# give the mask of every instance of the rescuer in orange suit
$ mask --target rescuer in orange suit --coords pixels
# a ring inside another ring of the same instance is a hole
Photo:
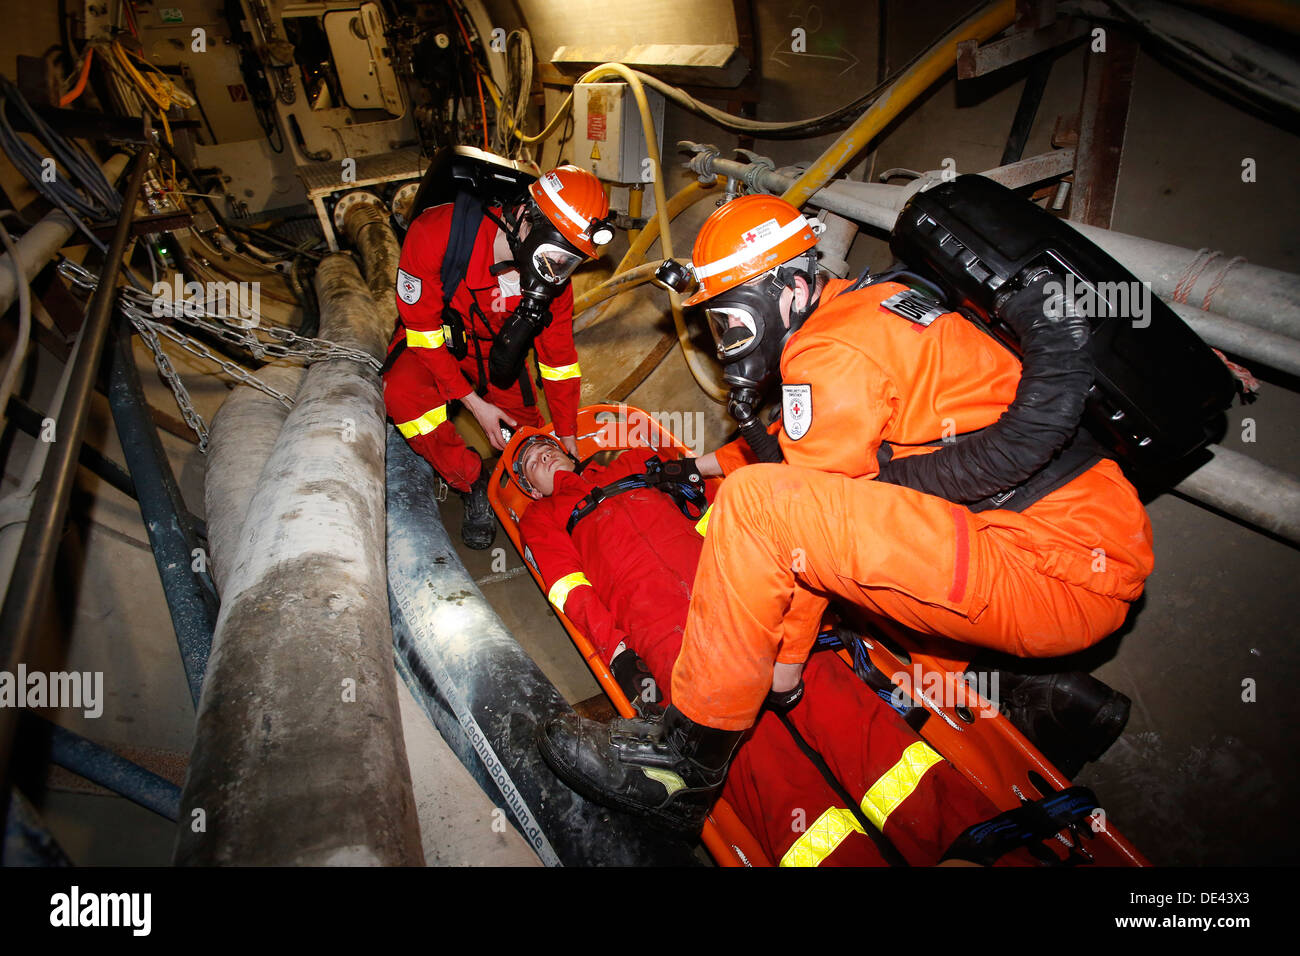
[[[876,866],[897,860],[883,855],[893,850],[910,865],[935,865],[967,829],[999,814],[993,803],[924,741],[835,654],[824,651],[809,661],[803,696],[770,702],[823,760],[852,803],[835,792],[774,711],[763,715],[737,756],[722,793],[771,860],[783,866]],[[526,558],[539,571],[550,602],[585,633],[639,713],[657,713],[672,703],[666,680],[680,649],[693,583],[704,540],[697,519],[710,497],[691,462],[648,447],[625,450],[607,466],[592,462],[579,472],[573,459],[545,432],[525,427],[506,450],[513,481],[535,501],[518,521]],[[888,842],[882,851],[850,806],[857,808]],[[694,503],[668,489],[669,481],[695,489]],[[1003,864],[1034,863],[1023,851],[997,858]]]
[[[661,719],[610,725],[559,717],[542,729],[541,750],[562,780],[613,807],[674,818],[682,831],[697,832],[744,730],[752,725],[768,693],[795,688],[830,598],[839,599],[926,633],[1025,657],[1062,655],[1090,646],[1119,627],[1153,565],[1151,527],[1137,494],[1112,459],[1096,459],[1021,510],[979,510],[880,479],[888,458],[950,452],[943,438],[974,432],[1056,393],[1035,355],[1034,381],[1015,356],[961,315],[928,307],[902,284],[882,281],[848,293],[849,281],[825,281],[816,268],[815,234],[797,210],[775,197],[754,195],[732,201],[706,220],[693,249],[693,270],[701,289],[685,304],[704,304],[736,402],[751,403],[779,369],[783,397],[779,448],[784,464],[747,464],[756,458],[731,446],[701,460],[701,471],[730,473],[712,507],[681,652],[672,676],[673,704]],[[1080,340],[1077,316],[1055,319],[1043,293],[1050,274],[1036,276],[1004,306],[1039,323],[1059,343]],[[1091,384],[1092,369],[1071,355],[1056,378],[1083,377],[1082,392]],[[761,447],[765,432],[741,408],[741,432]]]
[[[580,369],[573,336],[571,274],[580,263],[599,255],[599,247],[612,238],[607,197],[598,179],[574,166],[560,166],[529,186],[530,201],[513,209],[488,208],[481,220],[461,283],[450,297],[449,307],[463,331],[463,357],[451,354],[457,344],[446,315],[440,278],[452,228],[453,203],[428,208],[415,219],[402,246],[397,281],[398,322],[383,377],[386,411],[406,440],[465,501],[462,538],[470,548],[486,549],[495,537],[495,521],[486,497],[487,473],[477,452],[467,447],[448,416],[448,403],[459,400],[471,413],[496,451],[505,447],[504,427],[542,424],[524,364],[529,344],[535,344],[539,369],[551,416],[565,446],[575,450],[575,417],[580,391]],[[507,367],[502,380],[496,366]]]

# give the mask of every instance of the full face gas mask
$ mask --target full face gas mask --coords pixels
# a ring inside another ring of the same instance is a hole
[[[766,433],[757,417],[763,395],[778,375],[782,351],[790,336],[802,326],[817,305],[816,252],[809,252],[743,284],[728,289],[707,300],[702,306],[722,364],[724,380],[732,386],[727,409],[741,427],[742,433],[764,460],[780,460],[781,456],[774,439]],[[657,282],[680,293],[686,290],[690,274],[678,263],[667,259],[656,272]],[[803,276],[808,288],[808,301],[800,309],[791,302],[788,328],[782,318],[780,300],[785,289],[795,289],[796,276]]]
[[[521,214],[512,222],[497,220],[505,232],[520,279],[521,302],[494,338],[489,361],[489,378],[497,388],[505,388],[519,379],[527,353],[534,339],[551,321],[550,304],[561,292],[575,270],[588,257],[568,242],[560,231],[534,203],[530,203],[526,215]],[[607,244],[613,237],[613,227],[605,220],[592,220],[590,227],[590,240],[597,245]]]

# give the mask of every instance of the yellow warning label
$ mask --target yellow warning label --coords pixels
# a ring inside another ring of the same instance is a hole
[[[598,143],[593,143],[593,148],[590,157],[593,160],[600,160],[601,156],[600,157],[599,147]]]

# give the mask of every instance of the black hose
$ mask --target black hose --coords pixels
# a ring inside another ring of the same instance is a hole
[[[1086,318],[1078,316],[1065,295],[1047,296],[1047,286],[1054,281],[1062,289],[1060,277],[1044,270],[1023,289],[1000,302],[996,312],[1017,336],[1022,352],[1022,372],[1014,400],[995,423],[963,441],[946,445],[936,452],[888,461],[881,469],[878,480],[901,485],[957,503],[970,504],[997,495],[1023,483],[1049,463],[1077,431],[1094,375],[1094,363],[1089,349],[1090,327]]]
[[[761,462],[778,463],[783,461],[783,453],[780,447],[779,439],[767,431],[756,416],[752,416],[739,423],[739,432]]]
[[[758,416],[759,404],[761,396],[755,389],[743,386],[733,386],[728,398],[728,412],[738,424],[740,433],[760,462],[779,463],[783,461],[783,454],[778,439],[766,430]]]

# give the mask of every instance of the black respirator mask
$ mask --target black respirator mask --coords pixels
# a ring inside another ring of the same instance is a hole
[[[525,237],[520,239],[519,218],[510,224],[496,220],[505,232],[520,279],[521,300],[514,312],[495,335],[489,359],[489,379],[497,388],[506,388],[519,379],[529,349],[535,337],[551,323],[550,304],[561,292],[575,270],[588,257],[568,243],[563,235],[534,204],[525,215],[529,227]],[[599,245],[607,244],[613,238],[613,227],[604,220],[592,221],[590,229],[592,241]]]
[[[810,249],[805,255],[764,275],[759,279],[729,289],[708,300],[703,307],[723,368],[723,378],[731,387],[727,411],[737,422],[743,435],[762,461],[782,461],[778,440],[766,433],[758,417],[763,395],[778,375],[782,351],[790,336],[801,327],[817,306],[816,252]],[[656,273],[656,280],[665,287],[684,293],[689,283],[689,274],[683,266],[673,260],[665,260]],[[800,309],[791,304],[788,329],[782,319],[779,301],[786,288],[795,289],[795,276],[803,274],[808,287],[808,302]]]

